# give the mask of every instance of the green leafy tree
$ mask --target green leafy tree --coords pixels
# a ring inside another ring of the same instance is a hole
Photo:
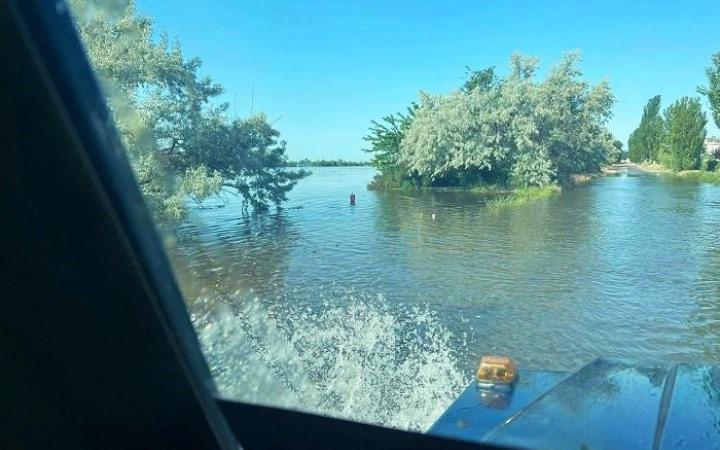
[[[666,133],[661,150],[661,162],[673,170],[694,170],[700,167],[704,150],[704,142],[706,135],[705,127],[707,120],[705,114],[702,110],[700,100],[696,98],[683,97],[665,110]]]
[[[259,114],[243,119],[228,120],[222,113],[215,112],[204,117],[194,133],[190,134],[184,142],[182,152],[173,154],[173,165],[181,170],[186,171],[196,167],[204,167],[210,172],[219,174],[222,179],[222,186],[234,189],[242,195],[245,202],[256,210],[264,210],[271,204],[279,205],[287,199],[286,195],[307,172],[286,169],[285,142],[278,141],[279,133],[267,120],[264,114]]]
[[[615,147],[617,151],[615,155],[615,157],[611,162],[615,163],[619,163],[624,157],[625,156],[623,150],[623,143],[619,140],[614,140],[613,142],[613,146]]]
[[[228,105],[214,101],[222,92],[222,87],[199,74],[201,63],[198,58],[186,59],[177,43],[171,45],[165,34],[154,40],[152,20],[138,14],[132,1],[71,0],[77,27],[91,61],[108,96],[108,103],[127,150],[130,161],[149,207],[160,222],[180,221],[187,213],[186,198],[199,202],[220,192],[223,187],[233,188],[242,195],[245,202],[257,209],[265,209],[271,204],[278,205],[284,201],[287,192],[307,173],[282,169],[286,160],[284,142],[277,141],[279,134],[262,115],[241,119],[230,119],[227,114]]]
[[[705,70],[708,78],[708,86],[698,88],[701,94],[706,96],[711,108],[714,121],[717,126],[720,127],[720,51],[712,56],[712,65]]]
[[[496,79],[493,68],[474,72],[462,88],[447,95],[433,95],[421,93],[412,121],[407,122],[401,132],[386,135],[394,138],[389,142],[392,157],[383,159],[377,166],[385,176],[390,173],[393,179],[412,180],[414,185],[437,186],[465,186],[475,184],[501,184],[523,186],[540,186],[556,182],[565,183],[577,174],[599,171],[603,164],[615,160],[619,152],[605,126],[610,117],[614,98],[606,82],[592,87],[582,80],[582,73],[578,68],[579,54],[568,54],[542,82],[535,81],[538,59],[515,54],[511,59],[509,76]]]
[[[569,53],[554,67],[546,80],[538,85],[536,94],[537,98],[533,114],[539,136],[534,140],[540,145],[547,148],[549,156],[556,170],[556,180],[563,183],[572,179],[573,175],[598,172],[603,165],[615,159],[617,151],[612,143],[614,139],[605,126],[612,115],[612,109],[615,99],[606,80],[591,88],[582,78],[582,72],[579,68],[580,53]]]
[[[372,121],[372,125],[367,136],[364,139],[370,144],[370,148],[364,151],[373,154],[371,165],[379,170],[382,174],[386,182],[397,184],[401,184],[405,171],[399,162],[400,146],[401,142],[407,130],[410,126],[414,118],[416,106],[412,105],[406,109],[406,113],[399,113],[383,117],[381,121]]]
[[[633,131],[629,139],[628,146],[628,157],[631,161],[638,162],[656,162],[659,160],[660,150],[664,137],[665,131],[665,124],[660,113],[661,96],[658,95],[650,99],[644,108],[642,117],[638,128]]]

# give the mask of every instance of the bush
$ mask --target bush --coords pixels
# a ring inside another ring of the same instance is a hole
[[[702,161],[702,165],[701,170],[705,171],[712,172],[716,171],[718,167],[718,160],[714,158],[707,158]]]

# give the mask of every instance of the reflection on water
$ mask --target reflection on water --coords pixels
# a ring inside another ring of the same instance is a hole
[[[220,387],[231,395],[346,415],[350,409],[367,409],[361,420],[420,428],[433,421],[427,417],[392,421],[392,414],[414,403],[416,410],[427,412],[431,403],[411,399],[409,382],[394,376],[393,371],[410,378],[428,368],[434,355],[455,387],[415,384],[415,389],[442,406],[451,402],[483,353],[511,354],[524,368],[571,369],[597,356],[634,362],[706,361],[720,357],[720,187],[677,181],[661,175],[626,173],[601,179],[522,207],[493,212],[484,209],[482,196],[455,192],[369,192],[364,187],[374,174],[369,168],[318,168],[292,192],[287,210],[251,218],[242,216],[240,201],[223,199],[224,208],[200,209],[176,237],[174,259],[197,324],[213,329],[213,320],[225,324],[200,335],[211,346],[210,361],[216,374],[222,372]],[[369,397],[350,407],[361,388],[377,390],[386,402],[401,399],[381,412],[372,409]],[[247,372],[236,379],[255,379],[259,385],[245,388],[233,381],[233,370]],[[239,333],[237,339],[250,339],[256,347],[241,347],[222,333]],[[335,389],[330,376],[361,380]],[[293,397],[286,392],[306,392],[311,385],[317,393]],[[430,324],[427,332],[412,333],[419,323]],[[240,364],[251,355],[263,355],[252,364]],[[350,192],[357,194],[357,206],[349,206]],[[344,350],[356,355],[340,361]],[[236,369],[231,369],[227,358],[235,358]],[[373,333],[379,337],[377,343],[368,344]],[[410,358],[407,371],[397,370]],[[237,322],[228,332],[227,321]]]
[[[210,296],[217,301],[228,303],[227,296],[236,293],[256,292],[260,295],[272,298],[286,277],[289,249],[299,238],[299,234],[287,217],[279,213],[251,218],[239,216],[229,208],[218,211],[212,222],[207,222],[201,217],[193,217],[187,226],[178,232],[173,247],[173,259],[180,268],[177,272],[183,276],[182,283],[187,297],[191,300],[203,295]]]

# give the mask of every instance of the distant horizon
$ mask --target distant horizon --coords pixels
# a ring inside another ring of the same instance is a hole
[[[720,11],[708,0],[689,6],[668,1],[634,3],[611,0],[600,5],[558,1],[542,4],[523,2],[429,2],[411,5],[398,1],[352,4],[336,1],[318,2],[312,6],[286,0],[240,6],[228,0],[185,2],[182,8],[163,0],[138,0],[138,11],[155,19],[156,30],[179,40],[186,58],[198,57],[204,62],[201,72],[227,88],[221,100],[229,103],[232,115],[245,116],[251,112],[265,112],[287,142],[289,160],[320,159],[369,160],[370,156],[361,150],[368,147],[363,139],[372,121],[403,110],[417,98],[419,92],[446,93],[460,87],[466,77],[465,67],[476,69],[493,66],[503,75],[511,54],[519,52],[541,58],[541,77],[568,51],[581,50],[584,78],[594,84],[607,79],[617,100],[608,128],[626,147],[629,134],[638,125],[644,104],[654,95],[662,95],[662,109],[683,96],[698,97],[697,87],[706,83],[705,68],[710,65],[712,53],[720,51]],[[707,137],[720,136],[720,132],[713,122],[706,99],[702,103],[708,119]]]

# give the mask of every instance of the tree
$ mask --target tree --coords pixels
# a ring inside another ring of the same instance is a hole
[[[644,108],[640,124],[632,133],[629,139],[628,146],[628,157],[631,161],[638,162],[656,162],[659,158],[660,148],[664,139],[665,125],[660,114],[660,110],[661,96],[658,95],[650,99]]]
[[[707,120],[705,114],[702,110],[700,100],[696,98],[683,97],[665,110],[665,119],[667,131],[661,149],[661,161],[669,168],[673,170],[693,170],[699,168],[704,150],[704,142],[706,135],[705,127]]]
[[[399,113],[386,116],[379,122],[373,120],[368,135],[363,139],[370,143],[371,147],[364,151],[374,154],[370,164],[382,173],[385,180],[397,184],[401,183],[405,171],[400,165],[399,160],[400,144],[407,130],[410,126],[414,118],[416,106],[414,104],[407,108],[406,113]]]
[[[604,124],[610,117],[614,98],[606,82],[591,87],[582,80],[582,74],[577,67],[580,55],[568,54],[543,82],[534,81],[538,65],[537,58],[514,55],[511,60],[509,76],[497,79],[492,68],[474,72],[462,88],[447,95],[433,95],[421,93],[412,121],[407,122],[402,132],[392,135],[392,158],[383,160],[385,164],[377,166],[383,174],[390,173],[394,179],[412,180],[414,185],[443,186],[465,186],[475,184],[500,184],[522,186],[541,186],[549,183],[570,181],[575,174],[598,171],[603,164],[614,160],[619,152]]]
[[[624,158],[625,156],[623,150],[623,143],[619,140],[615,140],[613,141],[613,145],[617,150],[616,156],[615,159],[611,162],[617,163],[621,162]]]
[[[277,141],[279,134],[267,121],[263,114],[244,119],[230,119],[227,114],[228,104],[215,102],[223,90],[221,86],[198,74],[201,64],[199,58],[185,59],[178,43],[171,45],[165,34],[154,40],[152,20],[138,14],[132,1],[71,0],[71,6],[75,14],[76,24],[92,64],[108,97],[108,103],[128,153],[130,161],[149,207],[160,222],[173,222],[182,219],[187,212],[185,201],[189,198],[198,202],[218,193],[223,187],[231,187],[241,194],[245,202],[257,209],[266,209],[270,203],[278,205],[285,200],[285,195],[305,173],[284,170],[285,144]]]
[[[617,151],[613,145],[613,137],[605,126],[612,115],[612,109],[615,99],[606,80],[591,88],[582,78],[582,72],[578,67],[580,59],[579,53],[568,53],[551,72],[548,78],[538,86],[537,95],[538,99],[534,114],[539,136],[535,141],[545,147],[556,171],[556,181],[563,183],[571,180],[573,175],[598,172],[603,165],[613,160]]]
[[[246,206],[250,205],[256,210],[264,210],[271,204],[279,205],[286,200],[286,195],[307,172],[286,169],[285,142],[278,141],[279,133],[268,122],[264,114],[259,114],[243,119],[228,120],[222,113],[215,112],[202,118],[197,127],[184,142],[182,151],[168,156],[173,158],[174,167],[187,171],[195,167],[202,167],[213,173],[219,174],[223,181],[222,186],[234,189],[242,195]]]
[[[706,96],[711,107],[713,118],[716,125],[720,128],[720,52],[716,52],[712,57],[712,65],[706,69],[709,85],[706,87],[700,87],[699,91],[701,94]]]

